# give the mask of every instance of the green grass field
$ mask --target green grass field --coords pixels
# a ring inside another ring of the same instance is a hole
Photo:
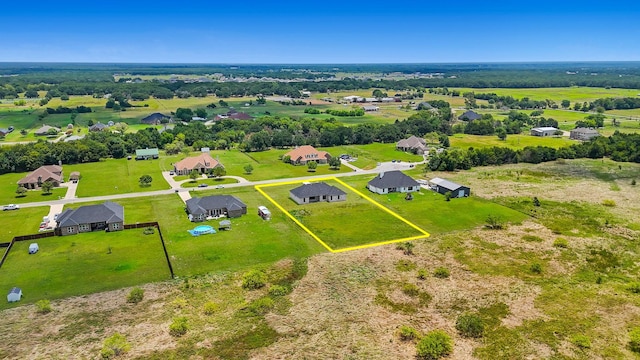
[[[577,142],[564,137],[538,137],[525,134],[510,135],[503,141],[492,135],[487,136],[463,134],[455,134],[450,137],[450,144],[452,148],[468,149],[469,147],[478,148],[497,146],[500,147],[508,147],[514,149],[521,149],[527,146],[546,146],[556,148],[568,146]]]
[[[324,182],[339,188],[347,193],[347,201],[335,202],[321,202],[310,204],[299,205],[289,198],[289,191],[303,184],[297,184],[263,187],[262,190],[270,196],[331,248],[335,250],[362,245],[389,241],[421,235],[419,231],[415,229],[381,209],[373,203],[335,181],[330,180]]]
[[[490,93],[494,93],[500,96],[511,96],[515,98],[519,98],[528,97],[533,100],[541,100],[550,99],[558,103],[565,99],[570,100],[572,104],[575,102],[589,102],[599,98],[612,97],[636,97],[638,93],[638,89],[620,89],[614,88],[608,89],[602,88],[580,87],[562,87],[560,88],[528,88],[524,89],[502,88],[478,88],[474,89],[468,88],[459,88],[460,92]]]
[[[2,230],[0,233],[0,242],[9,242],[16,236],[31,234],[37,233],[43,217],[49,213],[49,207],[32,207],[30,208],[22,208],[18,210],[6,211],[0,211],[0,222],[2,225]],[[4,252],[5,248],[0,248],[0,257]]]
[[[338,156],[342,154],[348,154],[353,157],[357,157],[357,161],[351,162],[355,166],[364,169],[370,169],[375,168],[378,162],[387,162],[393,160],[408,162],[418,162],[423,160],[422,156],[412,154],[396,150],[395,143],[390,143],[386,144],[382,143],[371,143],[373,144],[359,145],[347,145],[334,147],[322,148],[322,150],[326,151],[334,156]]]
[[[41,299],[54,299],[115,289],[156,281],[170,279],[170,274],[158,234],[144,235],[143,228],[109,233],[101,232],[84,233],[76,235],[23,241],[15,243],[0,271],[0,288],[9,289],[15,286],[20,287],[23,292],[23,300],[14,304],[0,302],[0,309],[31,303]],[[28,255],[28,246],[36,241],[40,248],[38,254]]]

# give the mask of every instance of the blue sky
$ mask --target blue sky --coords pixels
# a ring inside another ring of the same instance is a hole
[[[267,1],[174,1],[169,4],[159,1],[116,1],[33,1],[26,3],[13,1],[3,5],[0,14],[0,61],[79,62],[236,63],[394,63],[582,61],[640,61],[640,1],[602,1],[595,3],[587,1],[430,1],[305,1],[289,2]]]

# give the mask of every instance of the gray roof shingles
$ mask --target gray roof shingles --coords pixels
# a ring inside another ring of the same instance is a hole
[[[187,210],[191,214],[195,215],[206,214],[210,210],[216,209],[239,210],[247,207],[241,200],[234,196],[230,195],[214,195],[212,196],[207,196],[200,198],[193,198],[186,201]]]
[[[67,209],[59,216],[57,221],[59,227],[71,226],[100,222],[111,223],[124,222],[124,209],[120,204],[108,201],[102,204],[83,206],[76,209]]]
[[[370,185],[374,187],[382,189],[387,188],[412,187],[415,186],[419,186],[418,182],[412,178],[397,170],[382,173],[377,176],[368,183]]]
[[[346,195],[346,193],[338,188],[334,186],[329,185],[323,182],[318,183],[304,184],[303,185],[293,189],[289,192],[293,195],[299,198],[307,198],[319,196],[337,196]]]

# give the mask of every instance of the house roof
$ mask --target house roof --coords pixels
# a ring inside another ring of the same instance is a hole
[[[76,171],[74,171],[70,173],[70,179],[75,179],[73,178],[78,179],[80,176],[80,172]]]
[[[379,110],[379,107],[378,106],[366,105],[362,107],[365,111],[374,110],[372,111]]]
[[[253,118],[253,117],[246,113],[242,112],[234,112],[232,113],[228,113],[228,118],[238,120],[252,120]]]
[[[59,132],[60,130],[60,128],[55,127],[47,125],[44,125],[33,133],[38,134],[46,134],[49,130],[54,129]]]
[[[89,130],[92,131],[102,131],[108,128],[109,127],[105,124],[101,124],[103,123],[99,122],[89,127]]]
[[[46,165],[40,167],[27,175],[25,177],[18,181],[18,184],[29,184],[38,183],[39,178],[43,182],[49,180],[61,182],[63,181],[61,175],[62,171],[62,167],[57,165]]]
[[[541,132],[548,131],[557,131],[558,129],[554,127],[535,127],[537,128],[532,128],[531,131]]]
[[[235,210],[239,210],[246,208],[246,204],[236,197],[231,195],[215,195],[211,196],[207,196],[199,198],[197,196],[186,201],[186,206],[189,213],[195,215],[204,214],[211,210],[220,209]]]
[[[444,188],[448,190],[453,191],[457,190],[463,186],[445,179],[439,178],[434,178],[430,180],[430,182]]]
[[[457,117],[460,119],[466,118],[468,120],[473,121],[471,120],[476,120],[481,118],[481,115],[471,110],[469,110]]]
[[[165,115],[161,113],[153,113],[141,119],[141,122],[146,123],[154,123],[166,118],[170,118],[170,116]]]
[[[290,156],[291,160],[295,162],[301,159],[311,160],[325,158],[330,157],[330,154],[324,151],[320,151],[316,150],[313,146],[307,145],[303,145],[286,153],[285,156]]]
[[[136,149],[136,156],[150,156],[157,155],[160,153],[159,152],[158,148],[148,148],[144,149]]]
[[[368,184],[374,187],[383,189],[386,188],[411,187],[415,186],[419,186],[417,181],[398,170],[383,172],[378,175],[373,179],[368,182]]]
[[[83,206],[76,209],[67,209],[59,215],[57,221],[58,227],[73,226],[81,224],[104,222],[108,224],[113,223],[124,222],[124,208],[120,205],[113,202],[107,201],[102,204]]]
[[[9,294],[21,294],[21,289],[17,287],[13,287],[10,291]]]
[[[398,147],[407,148],[419,148],[420,146],[425,147],[426,147],[426,141],[423,139],[412,135],[409,138],[400,140],[397,144],[396,146]]]
[[[203,153],[193,157],[188,157],[178,162],[174,165],[176,169],[180,170],[185,169],[208,168],[214,168],[220,164],[217,160],[212,158],[208,153]]]
[[[599,136],[599,132],[597,130],[590,128],[576,128],[570,131],[570,132],[574,133],[589,134],[598,134]]]
[[[66,142],[74,141],[79,140],[83,138],[85,137],[83,136],[74,135],[66,137],[63,141]]]
[[[325,195],[326,196],[335,196],[346,195],[346,193],[338,188],[334,186],[329,185],[323,182],[319,182],[317,183],[303,184],[303,185],[293,189],[289,192],[293,195],[299,198],[306,198]]]

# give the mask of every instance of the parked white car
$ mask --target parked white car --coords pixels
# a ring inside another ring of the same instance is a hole
[[[17,210],[19,209],[19,205],[14,204],[11,204],[3,206],[3,211],[12,210]]]

